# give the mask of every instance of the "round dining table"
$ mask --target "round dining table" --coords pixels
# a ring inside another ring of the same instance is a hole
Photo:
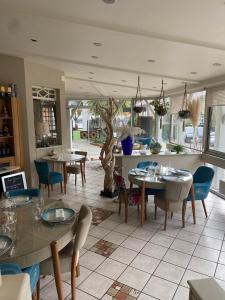
[[[141,214],[140,218],[141,218],[140,222],[142,227],[144,225],[145,215],[145,190],[146,188],[164,190],[166,187],[166,180],[163,180],[163,176],[161,175],[148,176],[146,171],[145,170],[136,168],[129,171],[128,175],[128,179],[130,183],[130,189],[132,189],[134,184],[140,187],[141,191]],[[196,223],[195,210],[195,206],[194,189],[192,184],[191,191],[191,198],[193,214],[194,224]],[[182,178],[181,174],[179,177]]]

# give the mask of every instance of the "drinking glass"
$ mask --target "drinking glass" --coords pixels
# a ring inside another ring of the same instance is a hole
[[[6,211],[2,211],[0,217],[0,232],[1,234],[9,236],[14,242],[16,239],[16,231],[17,219],[17,215],[15,211],[5,210]]]
[[[32,211],[33,215],[35,220],[40,220],[40,217],[43,209],[44,203],[44,198],[41,196],[37,198],[34,198],[33,202]]]

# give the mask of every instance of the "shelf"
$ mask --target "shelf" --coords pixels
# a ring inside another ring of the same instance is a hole
[[[14,136],[0,136],[0,140],[3,139],[11,138],[10,139],[14,138]]]
[[[0,116],[0,120],[12,120],[12,117],[4,117]]]

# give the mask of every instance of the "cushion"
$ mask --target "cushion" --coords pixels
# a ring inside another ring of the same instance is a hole
[[[22,272],[25,273],[29,274],[30,278],[30,285],[32,293],[35,291],[37,283],[39,279],[40,275],[40,271],[39,264],[36,264],[32,266],[24,269],[23,268]]]

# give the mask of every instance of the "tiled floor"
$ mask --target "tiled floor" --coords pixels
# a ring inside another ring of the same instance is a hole
[[[115,212],[96,225],[92,225],[89,235],[84,248],[81,253],[80,263],[81,267],[81,274],[77,282],[77,300],[88,300],[100,299],[109,300],[113,299],[126,300],[148,300],[161,299],[188,300],[188,289],[187,280],[211,276],[215,277],[220,285],[225,289],[225,243],[224,239],[225,227],[225,201],[211,193],[206,202],[209,218],[205,219],[201,203],[196,203],[197,224],[193,226],[191,210],[189,204],[186,217],[187,221],[185,229],[181,229],[181,214],[175,214],[172,220],[168,219],[168,231],[163,231],[164,214],[159,211],[157,221],[153,217],[153,199],[149,199],[148,206],[148,219],[142,228],[139,224],[139,218],[135,207],[130,207],[128,223],[124,225],[124,217],[117,214],[117,204],[111,199],[103,198],[99,196],[103,181],[103,172],[99,167],[99,161],[88,162],[87,169],[87,184],[83,188],[79,180],[76,189],[71,176],[67,195],[62,195],[56,188],[52,197],[65,198],[77,203],[77,210],[83,202],[93,207],[101,208]],[[48,277],[41,280],[41,300],[53,300],[57,299],[53,277]],[[67,300],[71,299],[70,294],[70,275],[66,273],[63,277],[65,294]]]

